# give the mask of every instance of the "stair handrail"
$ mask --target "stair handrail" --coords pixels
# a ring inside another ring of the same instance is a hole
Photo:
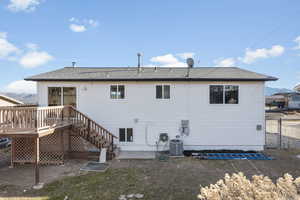
[[[88,115],[81,112],[77,109],[74,107],[70,105],[64,107],[67,107],[73,111],[78,113],[88,120],[89,121],[88,125],[90,129],[90,124],[93,123],[101,129],[106,133],[113,138],[117,139],[118,137],[116,136],[112,133],[103,127],[98,123],[89,117]],[[111,142],[113,142],[112,140]]]

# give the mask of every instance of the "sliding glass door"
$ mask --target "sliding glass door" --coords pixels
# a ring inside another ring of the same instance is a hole
[[[48,90],[48,105],[51,106],[70,105],[74,107],[78,106],[77,105],[76,88],[74,87],[49,87]]]
[[[72,87],[63,87],[63,105],[70,105],[76,108],[76,88]]]

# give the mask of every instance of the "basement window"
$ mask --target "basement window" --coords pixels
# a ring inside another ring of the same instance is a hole
[[[210,85],[210,104],[238,104],[239,102],[239,86],[233,85]]]
[[[133,142],[133,129],[131,128],[120,128],[119,131],[119,141],[122,142]]]
[[[170,85],[157,85],[156,88],[156,99],[170,99]]]
[[[123,85],[111,85],[110,90],[110,95],[111,99],[124,99],[125,97],[125,86]]]

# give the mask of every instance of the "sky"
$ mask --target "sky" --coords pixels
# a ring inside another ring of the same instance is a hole
[[[300,80],[300,0],[294,0],[210,0],[150,0],[113,0],[107,1],[95,0],[0,0],[0,91],[4,92],[31,93],[35,92],[35,83],[23,81],[26,77],[72,65],[72,61],[76,61],[76,65],[82,67],[104,67],[137,66],[137,52],[142,52],[143,66],[166,66],[177,67],[186,66],[185,59],[192,56],[195,61],[195,67],[229,67],[234,66],[277,77],[278,81],[266,83],[269,87],[288,88],[292,89]]]

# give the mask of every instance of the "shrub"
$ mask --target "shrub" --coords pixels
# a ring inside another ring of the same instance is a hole
[[[202,187],[198,196],[199,200],[300,200],[300,178],[294,179],[291,175],[287,174],[280,178],[274,184],[269,177],[261,175],[254,175],[251,180],[247,179],[242,172],[237,174],[233,173],[232,176],[226,174],[224,179],[220,180],[216,183],[206,187]]]

